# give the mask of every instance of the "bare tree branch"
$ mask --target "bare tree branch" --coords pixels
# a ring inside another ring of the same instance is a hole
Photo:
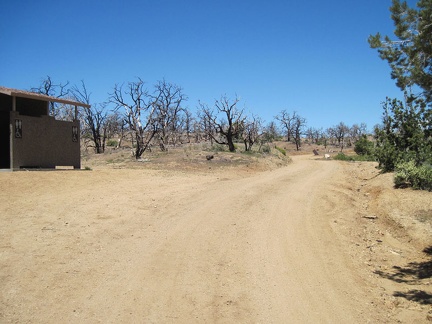
[[[120,86],[116,84],[113,92],[110,96],[110,102],[114,104],[116,110],[120,109],[124,109],[124,115],[129,127],[134,133],[136,143],[135,155],[136,159],[140,158],[144,152],[149,146],[151,141],[157,132],[157,126],[154,119],[154,114],[155,106],[150,95],[144,87],[144,83],[139,77],[137,82],[128,82],[127,89],[123,90],[123,85]]]

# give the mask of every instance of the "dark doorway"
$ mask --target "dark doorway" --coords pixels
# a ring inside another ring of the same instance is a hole
[[[10,121],[9,112],[4,112],[0,111],[0,169],[6,169],[10,168],[10,127],[9,125]]]

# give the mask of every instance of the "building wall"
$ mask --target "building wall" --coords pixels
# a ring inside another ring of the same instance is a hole
[[[70,122],[64,121],[59,121],[50,116],[43,116],[37,117],[22,115],[18,112],[10,112],[10,122],[13,126],[12,139],[12,166],[15,170],[21,167],[29,167],[52,168],[56,166],[72,166],[75,168],[80,168],[80,162],[79,121]],[[20,121],[21,129],[21,137],[15,135],[16,131],[16,120]],[[77,130],[76,141],[73,141],[73,126]]]

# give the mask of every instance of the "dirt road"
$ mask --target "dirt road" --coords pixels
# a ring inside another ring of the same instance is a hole
[[[141,170],[102,170],[73,172],[24,172],[0,174],[0,281],[1,285],[0,322],[79,323],[351,323],[387,322],[387,313],[375,302],[377,295],[346,249],[345,241],[331,228],[340,211],[337,207],[340,196],[329,194],[329,190],[343,180],[341,163],[333,161],[321,161],[299,156],[290,166],[245,177],[234,172],[201,173]]]

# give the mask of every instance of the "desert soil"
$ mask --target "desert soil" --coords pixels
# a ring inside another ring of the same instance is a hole
[[[424,323],[431,317],[432,192],[393,189],[391,174],[380,175],[374,163],[350,163],[324,160],[310,155],[294,156],[291,165],[261,172],[242,164],[236,168],[165,170],[148,169],[144,162],[140,168],[95,168],[91,171],[0,172],[0,323],[346,323]]]

